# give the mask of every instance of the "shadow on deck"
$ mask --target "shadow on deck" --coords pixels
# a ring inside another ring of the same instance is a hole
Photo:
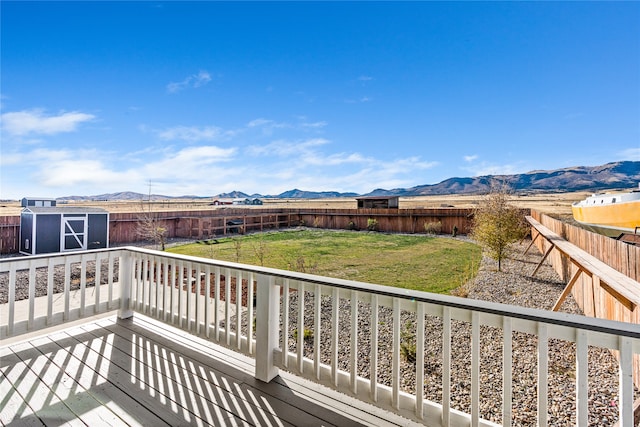
[[[119,320],[112,317],[13,344],[0,348],[1,363],[0,392],[1,422],[6,425],[38,425],[57,426],[68,423],[72,425],[143,425],[147,426],[178,425],[342,426],[412,424],[408,420],[284,372],[272,382],[265,383],[255,379],[253,360],[137,314],[133,319]]]

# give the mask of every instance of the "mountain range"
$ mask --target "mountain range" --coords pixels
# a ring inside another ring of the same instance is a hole
[[[378,188],[367,194],[343,193],[332,191],[314,192],[295,189],[276,195],[247,194],[240,191],[217,194],[214,198],[320,198],[371,196],[416,196],[462,194],[483,194],[488,192],[494,182],[506,184],[511,190],[521,193],[543,193],[610,190],[615,189],[637,189],[640,182],[640,161],[620,161],[592,167],[581,166],[550,170],[537,170],[521,174],[505,175],[489,175],[476,177],[450,178],[437,184],[387,190]],[[187,195],[178,197],[159,195],[146,195],[134,192],[119,192],[92,196],[72,196],[60,198],[59,200],[149,200],[163,200],[175,198],[199,199],[212,197]]]

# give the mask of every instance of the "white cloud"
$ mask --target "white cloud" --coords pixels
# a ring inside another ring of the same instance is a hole
[[[287,123],[280,123],[273,120],[266,119],[262,118],[258,118],[249,122],[246,126],[249,128],[257,128],[261,129],[262,133],[265,135],[271,135],[275,129],[283,129],[293,127]]]
[[[621,151],[620,154],[623,160],[640,161],[640,147],[634,147],[636,148],[631,148]]]
[[[255,127],[259,127],[273,124],[275,122],[274,121],[266,119],[260,118],[258,119],[253,120],[247,124],[247,127],[251,128]]]
[[[463,157],[466,163],[467,162],[472,162],[477,159],[478,159],[478,155],[467,155]]]
[[[39,172],[42,184],[49,187],[60,187],[75,186],[80,184],[85,185],[96,185],[100,186],[107,182],[111,185],[118,184],[124,186],[130,184],[131,180],[142,179],[135,171],[116,172],[107,168],[101,160],[86,159],[66,159],[57,161],[49,164]]]
[[[332,166],[346,164],[363,163],[371,161],[358,153],[340,153],[328,155],[319,155],[316,153],[303,156],[302,160],[308,164],[322,166]]]
[[[50,135],[67,132],[74,132],[80,124],[95,119],[94,115],[79,112],[75,111],[71,112],[64,112],[57,115],[46,116],[42,109],[34,109],[15,112],[4,113],[1,117],[3,130],[12,135],[21,136],[32,134],[39,134]]]
[[[268,144],[261,146],[253,145],[248,147],[246,151],[248,155],[257,156],[270,156],[268,155],[283,157],[295,155],[301,156],[301,154],[310,152],[316,147],[329,144],[328,140],[320,138],[316,138],[312,139],[294,142],[282,140],[274,141]]]
[[[323,121],[318,121],[320,122],[306,123],[302,123],[300,126],[303,128],[319,129],[324,127],[327,126],[327,122]]]
[[[198,127],[176,126],[177,127],[168,128],[157,132],[158,137],[164,140],[180,140],[190,142],[207,141],[218,140],[230,137],[234,135],[234,131],[225,131],[219,127],[213,126]]]
[[[172,82],[168,84],[166,88],[169,93],[176,93],[185,89],[190,88],[197,88],[206,84],[211,80],[210,74],[206,71],[201,70],[196,74],[191,75],[187,77],[181,82]]]
[[[214,146],[201,146],[197,147],[188,147],[176,152],[171,151],[163,154],[161,159],[147,162],[141,169],[143,174],[154,180],[170,179],[183,182],[198,181],[205,182],[218,179],[223,175],[223,169],[228,166],[223,165],[233,159],[237,151],[235,148],[222,148]]]

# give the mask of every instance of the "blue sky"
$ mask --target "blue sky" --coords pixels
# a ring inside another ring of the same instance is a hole
[[[640,2],[353,2],[257,2],[1,2],[1,197],[92,195],[120,191],[163,194],[209,196],[234,190],[272,195],[291,189],[366,193],[378,188],[387,189],[437,183],[451,177],[520,173],[534,170],[597,165],[620,160],[640,160]]]

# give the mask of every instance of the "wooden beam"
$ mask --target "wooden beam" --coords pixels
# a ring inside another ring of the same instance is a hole
[[[600,286],[603,288],[631,312],[635,310],[636,304],[634,301],[632,301],[621,293],[617,291],[614,287],[605,282],[600,277]]]
[[[586,271],[579,267],[571,278],[567,285],[565,287],[563,291],[554,305],[551,311],[558,311],[560,307],[564,301],[571,291],[579,276]]]
[[[529,249],[531,248],[535,241],[541,234],[534,226],[534,230],[538,233],[532,239],[530,243],[524,252],[523,255],[526,255]]]
[[[550,246],[539,263],[536,267],[532,274],[532,278],[536,273],[548,256],[555,246],[555,244],[550,242]]]

